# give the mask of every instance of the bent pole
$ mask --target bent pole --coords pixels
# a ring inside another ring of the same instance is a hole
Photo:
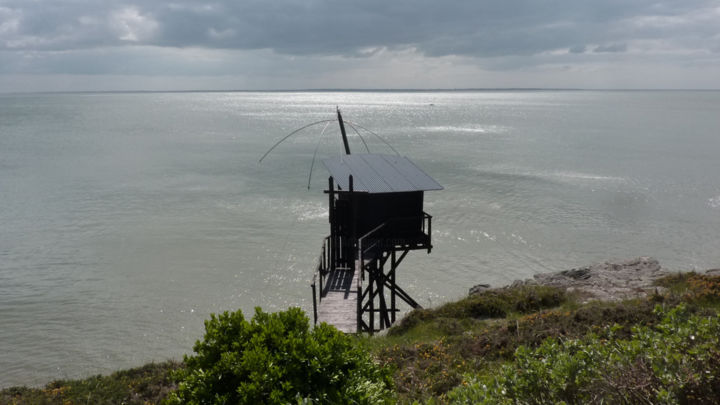
[[[323,120],[312,123],[304,126],[293,131],[277,142],[259,159],[259,163],[273,150],[284,141],[296,133],[301,131],[302,130],[312,126],[327,122],[331,122],[335,120],[333,119],[329,119],[327,120]]]
[[[345,150],[346,155],[350,155],[351,154],[348,142],[345,128],[344,123],[338,106],[337,108],[336,106],[338,119],[341,131],[341,133]]]
[[[329,122],[327,122],[324,127],[321,133],[314,151],[313,156],[311,163],[308,179],[308,187],[307,185],[308,190],[310,190],[311,180],[312,174],[317,153],[321,144],[322,139],[325,132],[329,125]]]
[[[386,140],[376,133],[356,123],[354,123],[350,121],[346,121],[355,131],[359,133],[355,127],[355,126],[363,130],[368,132],[376,137],[390,148],[396,155],[400,156],[399,152],[389,143]]]

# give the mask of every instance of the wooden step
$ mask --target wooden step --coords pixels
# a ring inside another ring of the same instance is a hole
[[[325,288],[321,293],[321,298],[318,308],[318,322],[325,322],[336,327],[339,330],[346,333],[356,333],[357,329],[357,306],[358,298],[357,289],[358,275],[359,271],[354,271],[348,268],[339,268],[329,272]]]

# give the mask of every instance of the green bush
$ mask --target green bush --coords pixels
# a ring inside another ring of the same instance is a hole
[[[447,318],[452,319],[473,319],[477,320],[497,318],[503,318],[512,313],[523,314],[543,309],[556,307],[568,301],[568,298],[563,289],[547,286],[532,285],[507,288],[494,289],[470,296],[454,302],[447,303],[435,309],[417,309],[412,311],[388,331],[389,336],[399,336],[405,334],[418,325],[437,319]]]
[[[503,367],[499,375],[474,378],[449,393],[448,398],[452,403],[493,404],[518,403],[533,404],[556,403],[576,404],[595,403],[662,403],[666,404],[715,403],[720,396],[720,316],[705,316],[689,313],[683,304],[668,311],[656,310],[663,320],[654,327],[634,327],[630,339],[621,339],[616,333],[617,327],[609,327],[601,335],[591,334],[582,339],[559,340],[554,338],[546,339],[536,350],[521,346],[516,350],[514,362]]]
[[[170,396],[169,404],[237,404],[324,403],[392,403],[391,381],[389,372],[374,363],[367,353],[354,346],[351,339],[327,324],[321,324],[310,331],[308,319],[301,309],[295,308],[276,313],[265,313],[257,307],[251,322],[245,320],[241,311],[214,316],[205,322],[205,338],[194,345],[195,356],[185,356],[186,368],[177,372],[178,390]]]

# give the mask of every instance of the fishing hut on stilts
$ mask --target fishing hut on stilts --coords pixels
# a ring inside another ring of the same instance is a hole
[[[408,159],[398,155],[372,154],[351,154],[341,113],[338,108],[337,115],[346,154],[322,160],[323,164],[330,173],[327,189],[330,233],[324,240],[312,283],[314,323],[326,322],[347,333],[374,333],[389,327],[396,321],[399,301],[403,301],[413,308],[422,308],[397,282],[397,269],[411,250],[432,250],[432,217],[423,210],[424,191],[443,189],[440,185]]]

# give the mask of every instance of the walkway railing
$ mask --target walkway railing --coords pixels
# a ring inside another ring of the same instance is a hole
[[[321,253],[317,260],[317,263],[315,269],[311,286],[313,297],[313,307],[314,323],[317,323],[317,307],[322,299],[324,288],[325,288],[326,278],[330,270],[330,265],[332,258],[332,252],[331,239],[329,236],[324,238]],[[319,295],[318,292],[318,287],[319,287]],[[316,284],[319,282],[319,286]]]
[[[431,248],[432,216],[424,212],[421,218],[415,217],[394,218],[372,229],[357,240],[357,250],[354,262],[351,258],[343,257],[342,252],[346,251],[343,246],[335,246],[330,236],[324,238],[321,253],[318,258],[311,285],[313,297],[313,310],[314,322],[317,323],[317,308],[323,297],[323,293],[326,289],[327,277],[330,272],[338,267],[353,266],[355,271],[359,271],[355,287],[358,295],[357,317],[358,321],[357,331],[361,332],[364,323],[362,319],[363,307],[363,301],[368,293],[363,291],[364,272],[366,263],[375,258],[384,251],[394,251],[398,246],[407,248],[411,246],[415,248],[424,247],[430,252]],[[417,225],[411,226],[402,226],[403,223],[417,224],[420,219],[420,234],[416,233],[405,238],[397,235],[390,237],[386,234],[400,228],[417,229]],[[339,245],[344,241],[339,240]]]
[[[368,262],[377,258],[384,251],[394,251],[398,245],[407,247],[411,240],[406,238],[398,237],[394,238],[392,237],[388,238],[384,232],[389,229],[391,233],[394,227],[399,223],[408,223],[415,224],[419,217],[406,217],[402,218],[395,218],[379,225],[358,239],[357,247],[356,270],[361,272],[357,278],[357,283],[356,287],[358,296],[357,305],[357,334],[372,327],[373,322],[372,319],[374,314],[371,313],[371,326],[366,325],[362,317],[363,311],[363,302],[367,296],[370,300],[374,299],[371,284],[368,291],[363,292],[363,283],[365,274],[366,258]],[[432,223],[432,216],[423,211],[421,221],[421,233],[423,237],[422,245],[426,245],[429,254],[432,247],[431,241]],[[414,300],[401,289],[395,286],[401,298],[415,307],[420,307]],[[409,229],[418,229],[411,226]]]

